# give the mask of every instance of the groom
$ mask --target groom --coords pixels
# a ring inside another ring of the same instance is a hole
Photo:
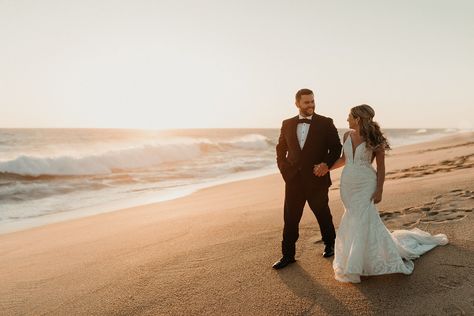
[[[299,115],[283,121],[278,143],[276,147],[277,163],[285,183],[284,220],[282,247],[282,258],[273,265],[273,269],[280,269],[295,261],[295,245],[299,235],[299,224],[303,210],[307,201],[319,224],[325,248],[322,256],[331,258],[334,254],[335,231],[328,203],[328,191],[331,184],[329,169],[340,156],[342,148],[337,130],[333,123],[332,119],[315,114],[315,104],[313,91],[306,89],[301,89],[295,94],[296,105],[299,110]],[[313,173],[314,166],[317,171]]]

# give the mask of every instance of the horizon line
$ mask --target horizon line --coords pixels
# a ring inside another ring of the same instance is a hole
[[[13,129],[110,129],[133,130],[155,130],[159,131],[166,130],[194,130],[227,129],[279,129],[282,127],[278,126],[276,127],[192,127],[160,128],[149,128],[127,127],[0,127],[0,130]],[[443,129],[466,130],[471,130],[471,128],[445,127],[380,127],[383,129]],[[335,127],[338,129],[350,129],[347,127]]]

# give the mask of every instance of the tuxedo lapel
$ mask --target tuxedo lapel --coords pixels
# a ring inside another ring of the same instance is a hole
[[[304,149],[310,147],[311,145],[311,140],[312,142],[314,132],[316,128],[315,125],[317,124],[316,121],[316,114],[313,114],[312,119],[308,132],[302,151],[304,151]]]
[[[291,124],[289,126],[289,131],[292,142],[290,143],[294,144],[294,146],[297,151],[301,151],[301,148],[300,148],[297,136],[297,132],[298,116],[296,116],[291,120]]]

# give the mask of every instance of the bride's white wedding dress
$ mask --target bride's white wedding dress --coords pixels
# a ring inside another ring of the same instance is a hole
[[[391,233],[385,226],[380,217],[377,209],[371,198],[376,188],[376,172],[371,163],[372,151],[365,146],[365,142],[361,143],[353,152],[351,136],[349,134],[343,145],[344,154],[346,159],[340,182],[340,193],[345,208],[336,237],[335,246],[335,257],[333,263],[335,277],[338,281],[345,282],[360,283],[360,275],[377,275],[393,273],[411,274],[414,268],[413,260],[438,245],[443,245],[449,243],[445,234],[433,235],[416,228],[409,230],[396,230]]]

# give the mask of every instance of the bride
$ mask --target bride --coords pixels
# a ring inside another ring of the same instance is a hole
[[[335,277],[338,281],[345,282],[359,283],[362,276],[396,273],[411,274],[414,267],[412,260],[438,245],[443,245],[448,243],[446,235],[440,234],[433,236],[428,233],[416,228],[409,230],[396,230],[391,233],[385,226],[380,218],[378,211],[375,205],[381,201],[385,176],[385,151],[390,149],[388,142],[382,133],[378,124],[372,120],[376,112],[368,105],[364,104],[352,108],[348,117],[350,131],[345,133],[343,140],[343,153],[341,157],[331,168],[331,170],[344,166],[340,182],[340,192],[345,211],[342,217],[335,242],[335,257],[333,263]],[[376,160],[376,170],[371,166],[374,159]]]

